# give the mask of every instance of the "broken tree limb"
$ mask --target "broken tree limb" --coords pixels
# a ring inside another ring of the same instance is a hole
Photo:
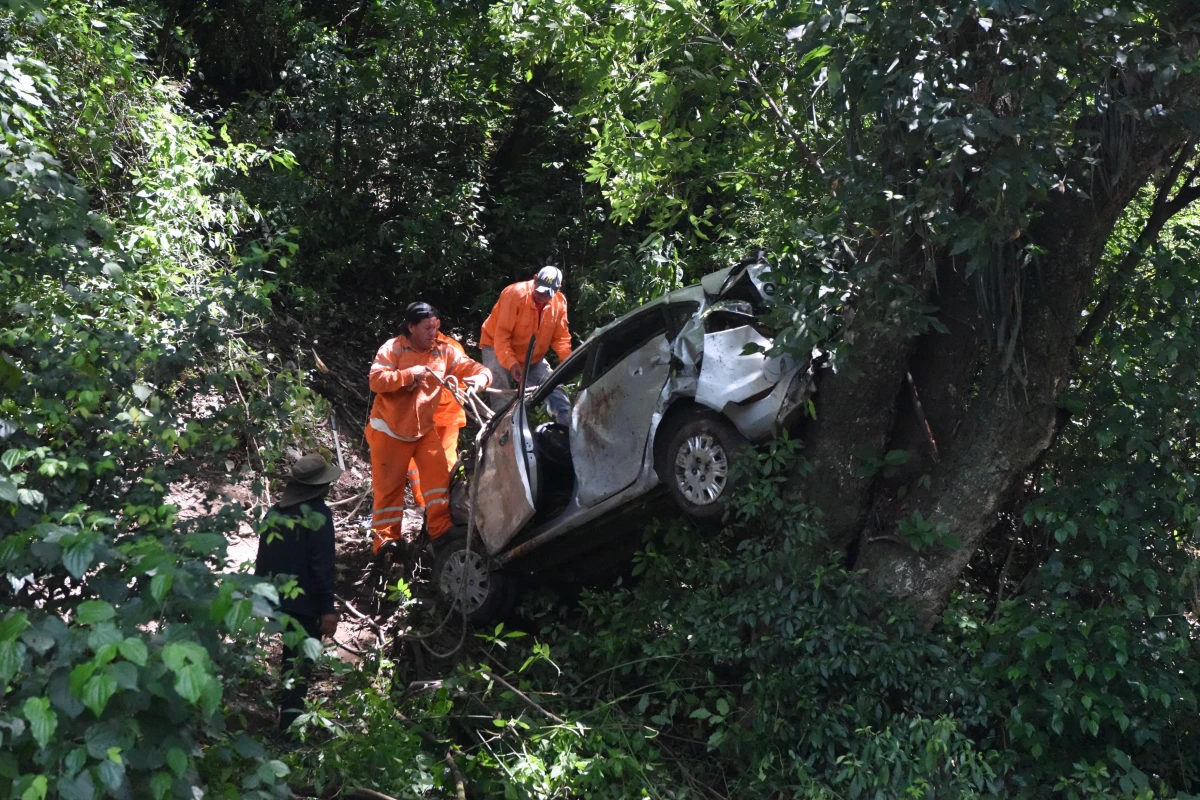
[[[481,670],[481,675],[490,680],[497,682],[514,693],[526,703],[557,724],[563,725],[567,725],[566,721],[546,709],[508,682],[491,672],[486,670]]]
[[[360,500],[371,491],[371,487],[369,487],[358,494],[332,502],[327,502],[327,505],[331,508],[345,505],[354,501]]]
[[[366,800],[416,800],[412,795],[404,795],[397,797],[390,796],[373,790],[360,787],[356,787],[352,789],[352,796]]]
[[[455,778],[456,786],[456,796],[457,800],[466,800],[465,783],[465,779],[452,754],[452,749],[447,749],[445,756],[445,760]]]

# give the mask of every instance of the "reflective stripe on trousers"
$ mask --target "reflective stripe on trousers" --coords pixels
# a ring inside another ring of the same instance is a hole
[[[449,481],[449,473],[441,440],[434,431],[413,442],[400,441],[368,426],[366,436],[370,449],[374,495],[372,528],[373,532],[373,551],[377,552],[384,542],[401,538],[407,469],[410,462],[415,463],[427,487],[426,495],[446,494]],[[427,506],[427,524],[430,537],[437,538],[451,527],[448,505],[443,502]]]
[[[445,454],[448,472],[452,472],[457,462],[458,439],[461,428],[457,427],[439,427],[435,430],[441,439]],[[415,461],[410,462],[407,478],[413,494],[414,501],[417,506],[426,506],[425,500],[421,488],[420,474]]]

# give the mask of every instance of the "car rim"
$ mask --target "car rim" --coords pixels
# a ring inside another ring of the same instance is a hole
[[[450,554],[440,577],[440,588],[444,596],[457,602],[461,597],[465,602],[466,614],[474,613],[484,604],[492,588],[489,572],[485,561],[479,552],[459,550]]]
[[[678,452],[675,462],[676,483],[679,490],[690,503],[697,505],[708,505],[719,499],[726,485],[728,472],[728,459],[722,446],[712,435],[698,434],[687,439]]]

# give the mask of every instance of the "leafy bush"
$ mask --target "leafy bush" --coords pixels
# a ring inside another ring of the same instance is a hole
[[[23,5],[0,12],[0,107],[5,108],[0,156],[0,233],[6,245],[0,282],[0,559],[7,612],[0,616],[0,679],[5,696],[0,718],[0,792],[18,797],[191,796],[203,786],[222,796],[280,796],[285,768],[251,739],[226,729],[224,694],[255,656],[254,641],[266,627],[276,590],[247,576],[225,573],[226,533],[236,529],[241,513],[228,509],[187,520],[165,499],[172,483],[239,444],[238,413],[205,413],[197,397],[220,405],[225,379],[211,372],[233,329],[267,307],[264,289],[237,271],[237,236],[253,212],[237,196],[216,189],[220,176],[279,156],[225,142],[222,147],[183,105],[177,86],[158,80],[142,63],[148,23],[136,13],[82,0],[63,0],[35,10]]]

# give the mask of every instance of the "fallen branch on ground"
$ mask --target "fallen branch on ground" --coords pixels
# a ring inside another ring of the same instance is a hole
[[[481,675],[502,685],[507,688],[519,697],[529,705],[554,722],[561,725],[567,725],[566,721],[546,709],[515,687],[505,680],[486,670],[481,670]]]
[[[327,502],[327,506],[332,508],[347,504],[353,501],[360,500],[371,491],[371,487],[369,487],[358,494],[332,502]]]

